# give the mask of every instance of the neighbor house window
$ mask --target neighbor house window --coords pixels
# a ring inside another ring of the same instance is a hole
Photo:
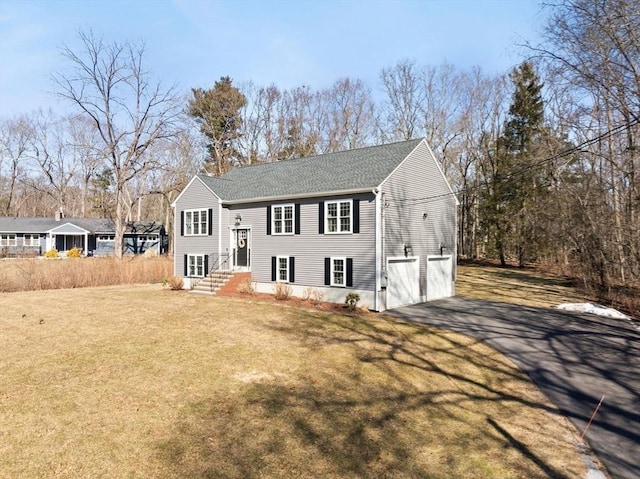
[[[102,235],[98,236],[98,238],[99,241],[111,241],[111,242],[115,241],[115,235]]]
[[[345,200],[343,201],[327,201],[325,204],[326,212],[325,216],[326,220],[326,232],[331,233],[352,233],[352,200]]]
[[[346,258],[331,258],[331,286],[346,286]]]
[[[201,210],[192,210],[184,212],[184,229],[185,235],[208,235],[208,209],[203,209]]]
[[[189,278],[190,277],[204,277],[205,273],[205,262],[204,255],[188,255],[187,268]]]
[[[0,237],[0,246],[16,246],[17,244],[16,235],[14,234],[1,234]]]
[[[277,281],[282,282],[289,282],[289,257],[279,256],[277,258]]]
[[[272,228],[273,234],[294,234],[294,205],[276,205],[272,206],[272,219],[273,223]]]
[[[40,246],[40,236],[36,234],[25,234],[24,237],[23,244],[24,246],[28,246],[35,247]]]

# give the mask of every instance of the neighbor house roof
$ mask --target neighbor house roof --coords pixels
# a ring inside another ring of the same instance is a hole
[[[58,221],[53,218],[15,217],[0,217],[0,232],[5,233],[45,233],[66,224],[71,224],[81,228],[93,234],[106,233],[115,233],[114,223],[110,219],[98,218],[63,218]],[[127,233],[147,234],[160,233],[163,227],[161,223],[157,222],[134,222],[127,225]]]
[[[416,147],[423,139],[418,139],[389,144],[290,160],[285,160],[233,169],[222,177],[214,177],[206,175],[197,175],[200,180],[225,202],[244,201],[282,197],[311,196],[336,192],[372,189],[378,187]]]

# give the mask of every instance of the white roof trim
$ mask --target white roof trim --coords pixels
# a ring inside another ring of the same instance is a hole
[[[447,179],[445,174],[440,164],[440,163],[435,156],[429,144],[428,144],[425,139],[425,143],[430,153],[448,188],[454,198],[456,202],[456,205],[459,206],[460,204],[458,199]]]
[[[46,231],[46,233],[52,233],[56,230],[65,226],[69,225],[82,231],[86,234],[90,233],[90,231],[83,228],[74,223],[70,222],[66,222],[64,223],[59,225]],[[65,234],[70,235],[77,234],[74,232],[70,233],[66,232],[61,234]]]
[[[374,192],[372,191],[377,188],[368,187],[364,188],[341,190],[332,190],[327,192],[307,193],[303,193],[292,195],[287,195],[263,197],[234,200],[222,200],[222,205],[233,205],[262,202],[269,202],[300,199],[311,198],[328,197],[341,196]]]
[[[447,179],[438,160],[437,159],[425,138],[422,138],[420,142],[416,146],[394,169],[382,182],[379,186],[380,190],[384,185],[394,174],[403,164],[415,151],[420,145],[424,143],[433,162],[436,166],[441,175],[441,176],[454,199],[458,207],[460,204]]]
[[[415,151],[423,142],[426,144],[426,141],[423,137],[420,142],[416,145],[412,151],[408,153],[402,161],[400,161],[387,177],[382,181],[378,187],[381,190],[384,185],[395,173],[403,164]]]
[[[208,190],[218,199],[220,199],[220,198],[205,182],[200,179],[198,175],[194,175],[194,176],[178,196],[171,204],[171,207],[175,208],[178,201],[182,196],[188,190],[191,185],[196,179],[199,180],[202,185]]]

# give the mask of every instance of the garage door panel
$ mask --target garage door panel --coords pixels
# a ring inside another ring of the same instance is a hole
[[[453,293],[452,277],[453,271],[453,260],[452,256],[433,256],[427,258],[427,301],[429,301],[441,298],[451,297]]]
[[[390,259],[388,260],[387,275],[387,308],[391,309],[420,302],[419,285],[419,260],[415,258]]]

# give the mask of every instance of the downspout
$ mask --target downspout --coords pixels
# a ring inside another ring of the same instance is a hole
[[[222,201],[219,197],[218,200],[218,255],[218,261],[219,265],[218,268],[221,269],[221,264],[220,264],[222,256],[222,218]],[[227,269],[229,266],[227,263]],[[228,257],[227,260],[228,262]]]
[[[374,245],[375,253],[375,280],[374,303],[374,310],[379,312],[379,292],[381,289],[381,254],[382,250],[381,243],[382,236],[381,229],[381,207],[380,194],[379,190],[375,189],[372,191],[375,197],[375,247]]]
[[[386,275],[387,275],[386,266],[386,222],[385,218],[386,202],[383,192],[380,196],[381,220],[381,228],[380,226],[381,234],[381,263],[382,267],[381,276],[381,291],[384,283],[385,291],[386,294],[387,280]],[[387,304],[386,295],[385,293],[385,310]]]

